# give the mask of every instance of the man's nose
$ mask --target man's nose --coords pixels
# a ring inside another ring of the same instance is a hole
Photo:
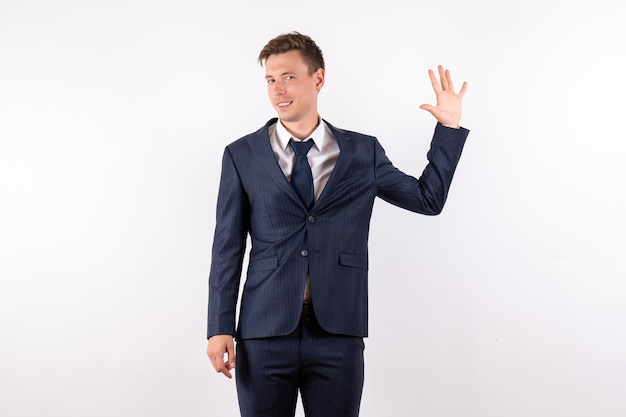
[[[281,95],[285,93],[285,87],[283,82],[278,80],[274,82],[272,86],[272,90],[273,94],[277,95]]]

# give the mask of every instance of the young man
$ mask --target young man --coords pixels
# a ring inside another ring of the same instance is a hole
[[[375,197],[379,197],[395,205],[421,214],[436,215],[442,210],[468,131],[460,127],[462,97],[466,90],[466,84],[455,94],[449,71],[438,67],[440,82],[432,70],[429,74],[437,99],[437,105],[421,105],[438,120],[427,157],[429,161],[419,180],[403,173],[392,165],[375,137],[336,128],[319,116],[317,105],[318,94],[324,85],[325,73],[322,53],[313,39],[293,31],[270,40],[260,53],[259,62],[265,66],[269,99],[278,115],[259,130],[228,145],[224,151],[209,283],[208,339],[207,353],[216,371],[230,378],[237,363],[236,382],[241,415],[245,417],[292,417],[300,390],[305,414],[311,417],[343,417],[358,416],[363,384],[363,338],[367,336],[367,285],[369,224]],[[252,242],[237,328],[235,322],[237,300],[247,235]],[[233,336],[237,338],[237,355],[234,349]]]

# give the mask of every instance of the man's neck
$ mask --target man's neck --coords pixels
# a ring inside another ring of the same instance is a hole
[[[310,120],[294,122],[292,123],[281,120],[281,122],[287,131],[295,138],[300,140],[304,140],[308,139],[318,126],[320,122],[319,115],[316,114],[316,116]]]

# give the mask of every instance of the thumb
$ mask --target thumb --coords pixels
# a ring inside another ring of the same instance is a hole
[[[229,370],[230,369],[235,368],[236,358],[235,353],[234,344],[231,340],[227,345],[228,363]]]
[[[432,113],[435,107],[429,104],[422,104],[419,108],[430,112]]]

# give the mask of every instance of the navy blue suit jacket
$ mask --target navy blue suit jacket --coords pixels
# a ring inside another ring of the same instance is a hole
[[[209,284],[208,336],[219,334],[230,334],[242,339],[285,335],[290,333],[298,326],[307,272],[310,276],[312,297],[318,323],[328,332],[356,336],[367,336],[368,318],[368,234],[374,199],[378,197],[400,207],[427,215],[438,215],[443,208],[454,173],[469,131],[463,128],[453,129],[437,124],[427,157],[429,161],[419,180],[403,173],[391,164],[378,140],[374,137],[329,126],[341,151],[335,167],[323,191],[310,211],[304,207],[279,166],[270,144],[268,127],[278,120],[272,119],[261,129],[228,145],[223,156]],[[235,322],[240,280],[248,234],[252,243],[240,307],[238,328]]]

